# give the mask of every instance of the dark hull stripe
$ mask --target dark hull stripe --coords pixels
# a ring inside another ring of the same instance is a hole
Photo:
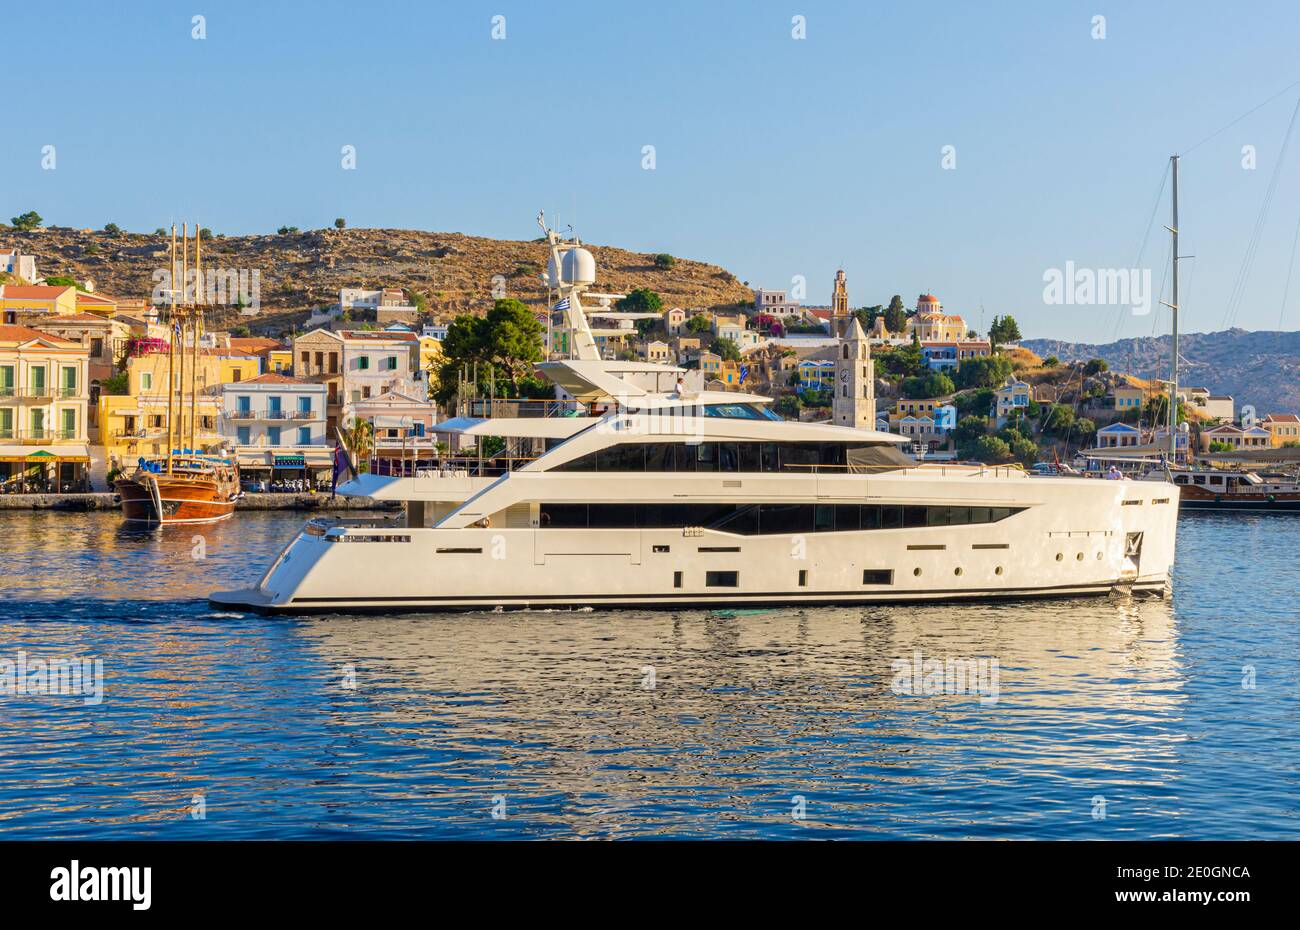
[[[693,593],[564,596],[560,595],[516,596],[496,599],[479,595],[430,598],[415,596],[372,597],[368,598],[324,597],[297,598],[285,605],[253,604],[209,598],[212,605],[272,614],[307,613],[326,611],[342,611],[352,613],[391,613],[399,611],[458,611],[487,608],[589,607],[594,602],[616,609],[676,609],[682,606],[752,607],[849,606],[864,604],[916,603],[933,600],[956,599],[991,601],[1039,598],[1105,595],[1126,585],[1122,583],[1101,583],[1090,585],[1066,585],[1008,590],[952,589],[929,591],[843,591],[812,595],[792,595],[786,592],[714,595]],[[1131,584],[1131,591],[1142,593],[1164,591],[1165,581],[1148,582]]]

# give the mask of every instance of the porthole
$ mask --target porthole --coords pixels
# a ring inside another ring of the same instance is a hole
[[[962,567],[956,567],[954,570],[954,575],[958,576],[962,575],[963,571]]]
[[[915,567],[913,571],[914,576],[921,576],[923,570],[919,567]]]
[[[1084,554],[1081,552],[1079,552],[1076,557],[1077,562],[1078,561],[1082,561],[1084,558]]]
[[[1100,561],[1103,557],[1103,553],[1099,550],[1096,554],[1096,559]]]
[[[995,567],[995,574],[999,575],[1003,575],[1003,567],[999,565]]]
[[[1063,560],[1063,554],[1061,553],[1057,553],[1055,557],[1056,561],[1058,561],[1058,562]]]

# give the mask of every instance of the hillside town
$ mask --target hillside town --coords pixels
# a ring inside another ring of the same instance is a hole
[[[752,302],[706,307],[669,306],[648,287],[601,297],[591,332],[605,360],[665,366],[692,389],[766,395],[782,417],[889,431],[908,438],[907,452],[920,461],[969,461],[1039,467],[1071,462],[1085,472],[1115,467],[1102,451],[1168,449],[1167,384],[1112,371],[1102,359],[1064,363],[1021,348],[1019,327],[1011,315],[996,316],[983,334],[932,294],[853,308],[846,273],[834,272],[830,306],[805,305],[783,290],[754,288]],[[437,426],[453,416],[548,416],[547,403],[583,404],[535,377],[533,365],[568,353],[562,315],[500,296],[486,313],[443,312],[401,287],[361,282],[339,290],[337,303],[310,308],[301,332],[259,332],[257,313],[242,312],[237,326],[203,333],[185,382],[196,385],[189,399],[196,451],[221,451],[237,460],[245,491],[328,489],[339,445],[365,469],[412,468],[447,457],[493,454],[501,448],[488,437],[478,449]],[[115,476],[141,459],[166,453],[171,398],[186,385],[167,380],[172,333],[152,294],[105,295],[68,276],[42,275],[41,257],[0,243],[0,488],[6,493],[109,491]],[[1292,411],[1257,411],[1250,401],[1182,385],[1178,449],[1205,454],[1300,446],[1300,418]],[[209,294],[201,279],[196,286],[200,304]]]

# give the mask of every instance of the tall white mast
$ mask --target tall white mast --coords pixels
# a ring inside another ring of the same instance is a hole
[[[539,213],[537,220],[546,235],[551,255],[547,271],[548,283],[554,288],[561,301],[568,301],[565,310],[565,326],[569,334],[569,357],[583,360],[599,360],[600,356],[581,304],[580,295],[594,282],[595,264],[589,253],[580,247],[579,241],[562,242],[556,232],[545,225],[544,215]]]
[[[1171,301],[1168,305],[1172,314],[1172,350],[1169,398],[1169,449],[1170,463],[1175,464],[1177,460],[1177,443],[1178,421],[1177,409],[1178,397],[1179,347],[1179,225],[1178,202],[1178,177],[1179,155],[1171,155],[1172,177],[1172,215],[1170,231],[1172,236],[1172,278]]]

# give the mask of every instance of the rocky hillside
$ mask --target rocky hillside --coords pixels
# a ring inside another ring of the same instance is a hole
[[[434,313],[456,313],[490,308],[493,276],[505,276],[507,295],[541,308],[546,296],[536,278],[548,260],[544,241],[506,241],[460,234],[388,229],[324,229],[278,235],[212,237],[203,243],[204,266],[210,268],[260,270],[262,317],[238,319],[258,330],[275,331],[303,319],[311,308],[336,303],[340,287],[400,287],[422,294]],[[95,291],[119,298],[147,298],[153,287],[152,272],[168,267],[167,238],[152,234],[90,232],[59,227],[27,232],[0,227],[0,242],[36,256],[41,275],[70,275],[79,281],[92,280]],[[719,266],[678,258],[671,269],[656,268],[652,255],[606,246],[588,246],[598,260],[598,289],[619,293],[645,286],[659,293],[667,306],[710,307],[752,301],[752,292]],[[233,311],[213,314],[215,325],[234,324],[239,315]]]
[[[1212,393],[1233,395],[1237,405],[1253,404],[1261,415],[1268,412],[1300,412],[1300,332],[1249,332],[1238,328],[1221,332],[1180,335],[1181,382],[1187,385],[1208,388]],[[1101,357],[1112,367],[1143,378],[1167,378],[1170,370],[1170,336],[1125,339],[1102,345],[1074,343],[1040,339],[1023,341],[1022,345],[1043,357],[1054,355],[1064,361]]]

